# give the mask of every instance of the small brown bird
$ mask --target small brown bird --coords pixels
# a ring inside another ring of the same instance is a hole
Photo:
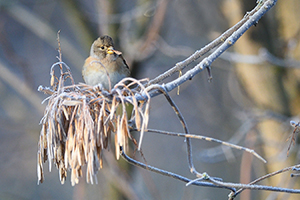
[[[93,42],[90,52],[90,56],[86,59],[83,67],[82,74],[84,80],[86,84],[93,86],[101,84],[104,89],[109,90],[114,87],[114,85],[124,78],[129,76],[130,72],[129,68],[124,59],[121,52],[114,50],[114,46],[112,38],[108,36],[102,36]]]

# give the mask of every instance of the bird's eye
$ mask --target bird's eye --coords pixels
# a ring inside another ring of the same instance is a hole
[[[100,46],[100,49],[103,50],[106,48],[104,46]]]

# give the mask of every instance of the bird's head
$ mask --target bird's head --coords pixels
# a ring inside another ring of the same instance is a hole
[[[91,47],[91,53],[90,51],[91,56],[94,56],[100,59],[101,59],[105,58],[107,54],[114,54],[114,44],[112,38],[106,35],[101,37],[100,37],[96,40],[94,42]]]

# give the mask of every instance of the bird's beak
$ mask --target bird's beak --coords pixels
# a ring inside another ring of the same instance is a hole
[[[108,46],[107,53],[108,54],[114,54],[114,49],[111,45],[109,48]]]

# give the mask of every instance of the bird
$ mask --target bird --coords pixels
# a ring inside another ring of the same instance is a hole
[[[130,71],[128,66],[125,60],[122,55],[122,52],[115,50],[113,40],[110,36],[105,35],[96,39],[91,46],[90,52],[90,56],[85,60],[82,71],[82,75],[83,79],[87,85],[93,86],[100,85],[104,89],[109,91],[120,81],[124,78],[130,76]]]
[[[82,75],[83,79],[87,85],[94,86],[100,85],[102,89],[109,91],[120,81],[124,78],[130,76],[130,71],[128,66],[125,60],[122,55],[122,52],[115,50],[113,40],[110,36],[105,35],[98,38],[92,43],[90,51],[90,56],[86,59],[82,69]],[[127,119],[130,119],[133,108],[132,104],[125,103],[125,107],[127,115]],[[122,116],[123,110],[121,103],[118,107],[117,105],[116,114]]]

